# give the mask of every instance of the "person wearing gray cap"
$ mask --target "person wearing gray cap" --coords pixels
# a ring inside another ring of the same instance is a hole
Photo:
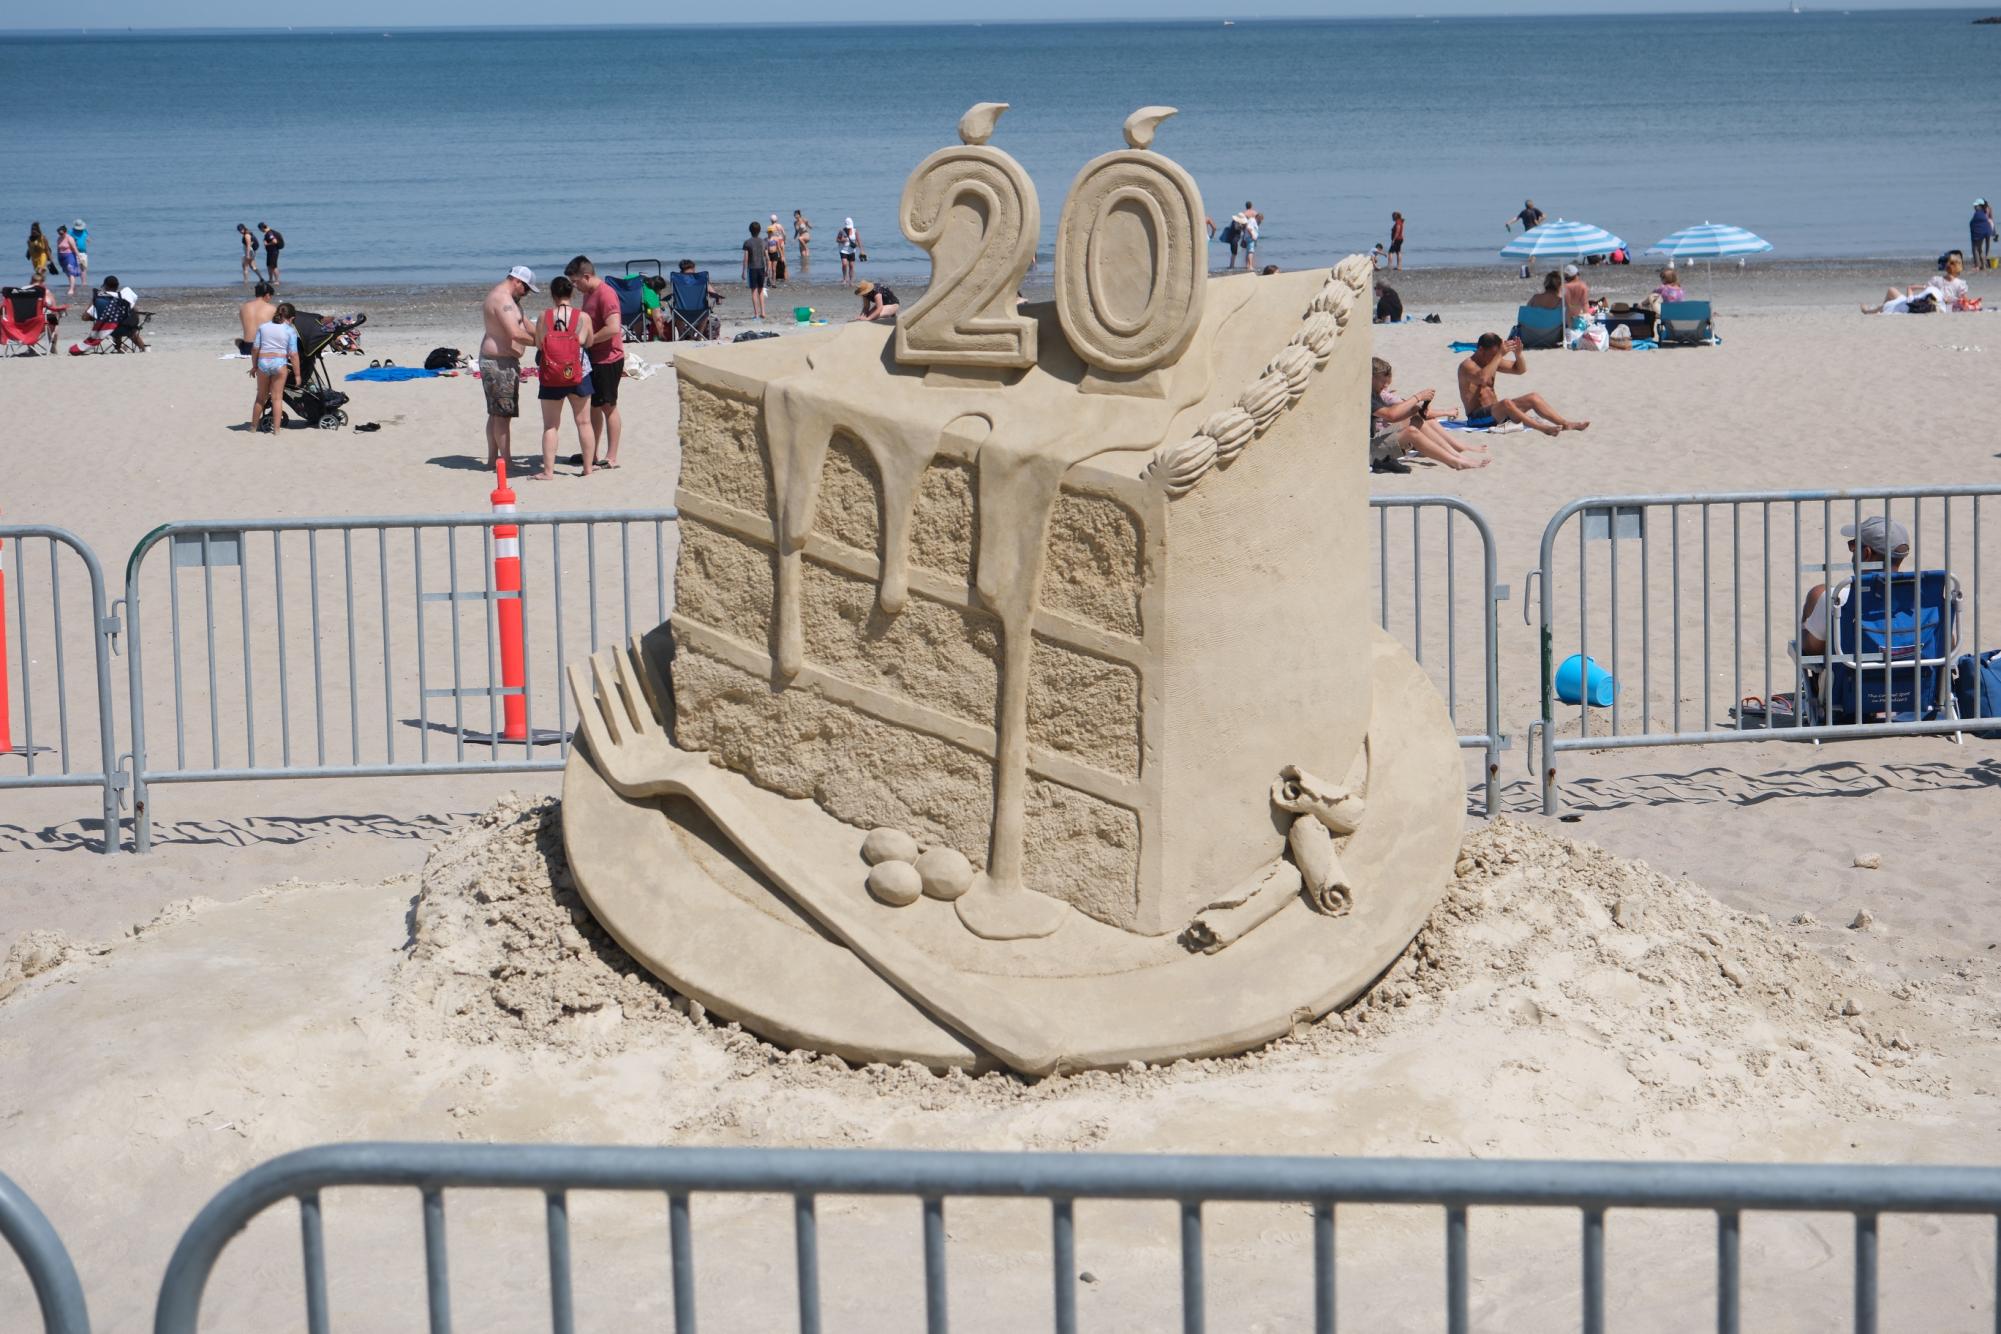
[[[1892,571],[1898,569],[1910,550],[1910,536],[1903,524],[1880,513],[1862,518],[1859,523],[1844,526],[1841,531],[1855,557],[1858,573],[1887,568]],[[1809,590],[1802,607],[1800,622],[1800,648],[1803,658],[1825,654],[1831,636],[1829,602],[1837,600],[1829,597],[1826,584],[1819,584]]]
[[[511,457],[511,427],[519,411],[520,354],[535,342],[534,332],[525,320],[519,304],[522,297],[537,290],[533,270],[517,265],[493,288],[482,305],[484,334],[479,353],[479,367],[487,408],[486,431],[489,468],[502,457]]]

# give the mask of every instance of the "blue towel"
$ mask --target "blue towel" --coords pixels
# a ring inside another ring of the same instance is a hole
[[[1489,430],[1497,425],[1495,419],[1490,415],[1467,419],[1443,419],[1438,422],[1444,429],[1467,431]]]
[[[1453,341],[1449,346],[1449,350],[1455,353],[1470,353],[1477,350],[1478,342],[1464,341]]]
[[[345,381],[364,381],[395,382],[436,377],[443,372],[418,367],[387,366],[383,367],[371,367],[351,372],[344,376]]]

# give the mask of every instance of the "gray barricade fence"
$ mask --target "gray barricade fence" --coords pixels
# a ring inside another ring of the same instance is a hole
[[[4,1240],[24,1269],[39,1309],[43,1334],[89,1334],[90,1325],[84,1295],[68,1251],[43,1213],[19,1186],[0,1172],[0,1240]],[[19,1311],[0,1309],[0,1329],[25,1331],[29,1328]]]
[[[837,1246],[836,1225],[820,1218],[818,1202],[828,1196],[909,1196],[922,1255],[921,1292],[900,1293],[894,1255],[872,1249],[860,1301],[879,1321],[911,1319],[920,1308],[928,1331],[945,1331],[949,1314],[947,1201],[979,1198],[1047,1201],[1049,1295],[1008,1316],[1008,1328],[1078,1328],[1078,1239],[1091,1243],[1096,1212],[1080,1222],[1078,1202],[1161,1202],[1177,1210],[1156,1220],[1156,1250],[1179,1249],[1180,1326],[1203,1331],[1210,1308],[1204,1205],[1246,1203],[1308,1207],[1297,1292],[1261,1288],[1254,1311],[1234,1300],[1222,1325],[1236,1329],[1282,1305],[1310,1306],[1315,1331],[1337,1329],[1337,1211],[1353,1205],[1442,1209],[1443,1271],[1422,1272],[1402,1241],[1396,1278],[1415,1320],[1442,1278],[1444,1327],[1459,1334],[1472,1328],[1473,1208],[1516,1206],[1573,1211],[1577,1263],[1531,1279],[1543,1328],[1554,1327],[1549,1307],[1569,1304],[1587,1334],[1606,1328],[1608,1231],[1622,1239],[1644,1220],[1622,1211],[1701,1211],[1713,1217],[1710,1290],[1678,1288],[1667,1300],[1687,1303],[1667,1327],[1740,1330],[1744,1216],[1770,1212],[1849,1215],[1848,1301],[1854,1331],[1878,1330],[1880,1224],[1886,1214],[1973,1215],[2001,1224],[2001,1168],[1535,1161],[433,1144],[348,1144],[305,1149],[262,1164],[223,1189],[188,1226],[170,1260],[156,1306],[155,1334],[194,1334],[210,1276],[229,1241],[273,1204],[298,1201],[306,1329],[317,1334],[332,1327],[328,1231],[321,1193],[341,1188],[404,1188],[421,1217],[423,1269],[400,1300],[376,1272],[367,1305],[374,1315],[424,1302],[433,1334],[452,1328],[445,1192],[516,1190],[540,1193],[551,1330],[569,1334],[592,1285],[578,1285],[572,1262],[572,1196],[586,1192],[648,1192],[664,1198],[657,1242],[646,1242],[643,1284],[668,1288],[677,1334],[695,1330],[698,1285],[714,1297],[714,1270],[697,1280],[695,1218],[729,1211],[694,1194],[773,1194],[790,1200],[792,1292],[762,1292],[775,1304],[794,1306],[799,1330],[822,1328],[822,1245]],[[1784,1275],[1795,1315],[1829,1296],[1825,1257],[1816,1245],[1797,1273]],[[727,1257],[736,1283],[774,1287],[776,1257],[736,1250]],[[1974,1309],[1996,1301],[1996,1276],[1966,1262],[1953,1269]],[[996,1315],[991,1271],[982,1270],[981,1313]],[[1660,1260],[1650,1246],[1629,1251],[1643,1272]],[[1145,1291],[1165,1301],[1173,1286],[1148,1273]],[[825,1270],[833,1283],[858,1277],[839,1262]],[[517,1313],[529,1279],[504,1296]],[[1279,1244],[1264,1226],[1254,1250]],[[1525,1257],[1509,1250],[1498,1263],[1519,1266]],[[1758,1247],[1753,1272],[1773,1258]],[[775,1311],[756,1327],[780,1327]],[[1663,1296],[1648,1290],[1651,1315]]]
[[[560,768],[567,758],[573,716],[563,669],[597,649],[649,631],[668,617],[678,539],[675,509],[582,512],[175,522],[154,529],[135,548],[128,562],[125,593],[135,851],[150,848],[153,784],[257,778],[376,777],[441,773],[496,773]],[[517,553],[493,531],[497,521],[518,527],[519,591],[499,588],[494,561]],[[506,683],[504,624],[512,614],[521,617],[521,684]],[[509,705],[520,706],[519,726],[509,732]]]
[[[1410,649],[1445,698],[1463,749],[1480,750],[1483,762],[1483,813],[1491,815],[1497,807],[1501,751],[1508,747],[1499,720],[1498,604],[1510,595],[1506,586],[1497,584],[1496,542],[1487,519],[1473,506],[1453,496],[1373,496],[1370,503],[1377,532],[1373,555],[1373,606],[1377,623]]]
[[[1957,486],[1585,498],[1562,507],[1546,525],[1530,592],[1540,612],[1541,709],[1530,730],[1532,763],[1539,761],[1545,812],[1556,813],[1562,754],[1568,751],[1764,740],[1811,741],[1936,733],[1954,737],[1995,727],[1960,715],[1992,711],[1984,689],[1975,709],[1962,710],[1953,699],[1953,666],[1960,656],[2001,645],[2001,606],[1986,605],[2001,582],[2001,531],[1994,530],[2000,486]],[[1903,527],[1910,548],[1893,577],[1878,562],[1860,570],[1843,529],[1887,521]],[[1818,626],[1829,646],[1817,652],[1802,637],[1802,603],[1823,584],[1840,606]],[[1574,655],[1610,675],[1609,698],[1573,687],[1563,668]],[[1850,581],[1856,579],[1852,643],[1839,642]]]
[[[92,550],[69,531],[47,525],[0,523],[0,663],[0,790],[35,787],[95,787],[102,793],[103,851],[117,851],[120,776],[110,662],[110,641],[117,628],[109,613],[101,565]]]

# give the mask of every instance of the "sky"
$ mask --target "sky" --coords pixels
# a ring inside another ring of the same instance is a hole
[[[1780,0],[1643,0],[1621,4],[1604,0],[1420,0],[1403,4],[1380,0],[1010,0],[1005,4],[981,5],[935,0],[761,0],[754,9],[762,22],[811,23],[837,17],[848,21],[1104,19],[1307,17],[1325,18],[1527,14],[1547,15],[1658,12],[1772,11],[1784,7]],[[68,0],[57,5],[0,7],[0,30],[65,29],[105,27],[269,29],[275,10],[248,6],[241,0]],[[552,11],[546,0],[345,0],[341,5],[297,8],[292,20],[302,25],[367,27],[544,24]],[[592,24],[713,22],[733,12],[729,6],[668,0],[593,0],[585,9]],[[2001,0],[1817,0],[1802,8],[1984,9],[2001,13]]]

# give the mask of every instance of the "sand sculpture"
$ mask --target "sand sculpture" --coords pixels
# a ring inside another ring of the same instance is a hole
[[[682,542],[672,622],[571,674],[584,722],[564,780],[564,839],[582,896],[623,947],[678,989],[771,1040],[860,1059],[1047,1072],[1244,1051],[1353,999],[1405,948],[1450,879],[1464,786],[1453,731],[1435,689],[1368,617],[1363,404],[1370,356],[1366,257],[1314,274],[1208,279],[1200,192],[1187,172],[1150,148],[1167,108],[1142,108],[1125,123],[1126,146],[1088,162],[1072,184],[1057,230],[1054,303],[1017,300],[1040,226],[1036,188],[1016,161],[988,143],[1004,105],[981,103],[911,176],[901,203],[904,232],[932,255],[932,284],[898,322],[680,353]]]

